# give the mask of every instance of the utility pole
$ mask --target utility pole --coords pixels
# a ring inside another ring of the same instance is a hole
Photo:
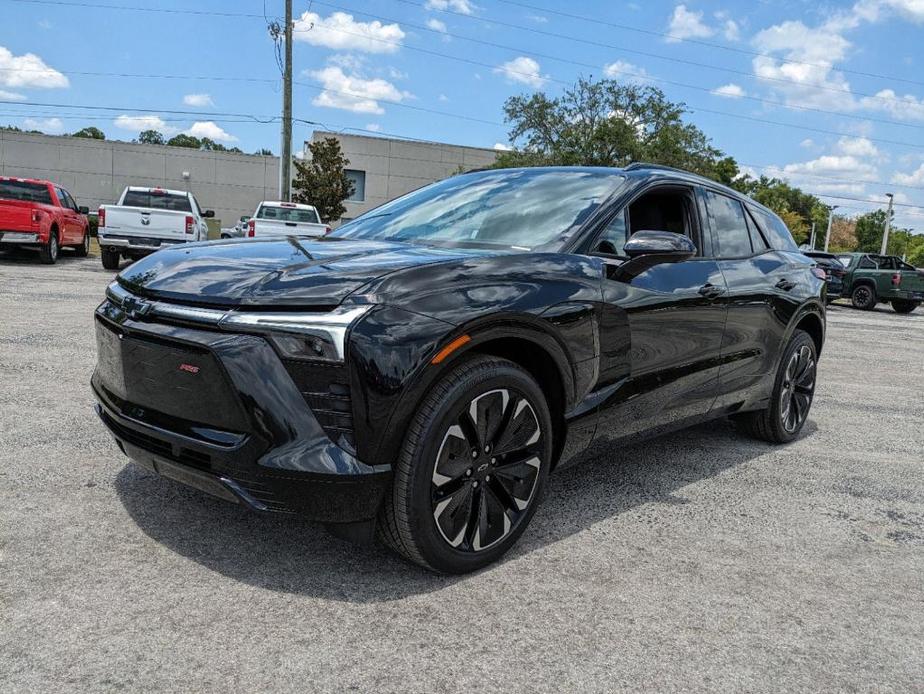
[[[835,205],[830,208],[829,213],[829,217],[825,239],[824,247],[824,251],[828,253],[829,247],[830,237],[834,213],[834,211],[840,206]]]
[[[816,224],[813,220],[810,236],[809,244],[811,250],[815,251],[816,231]]]
[[[888,240],[890,229],[893,206],[893,199],[894,195],[890,193],[885,194],[889,199],[887,213],[885,223],[880,255],[886,255]]]
[[[285,0],[284,57],[283,100],[281,156],[280,167],[280,200],[286,202],[291,200],[292,120],[292,36],[293,32],[292,13],[292,0]]]

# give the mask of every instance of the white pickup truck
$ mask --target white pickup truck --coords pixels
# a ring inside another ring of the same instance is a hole
[[[102,205],[98,212],[98,241],[100,246],[103,266],[108,269],[117,269],[121,258],[137,259],[168,245],[208,240],[208,230],[205,218],[215,217],[212,210],[203,211],[193,195],[189,192],[147,187],[128,186],[115,205]]]
[[[275,237],[296,236],[319,237],[330,233],[331,227],[322,223],[315,207],[303,204],[286,202],[263,201],[259,204],[254,214],[248,222],[246,237]]]

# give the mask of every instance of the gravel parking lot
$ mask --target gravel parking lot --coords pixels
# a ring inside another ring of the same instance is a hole
[[[0,257],[0,691],[188,690],[417,691],[810,690],[924,690],[924,310],[902,317],[885,307],[866,314],[841,305],[831,309],[815,404],[801,440],[778,448],[742,438],[724,421],[615,452],[606,452],[553,476],[545,502],[525,536],[503,562],[477,575],[460,578],[433,577],[379,549],[360,549],[333,538],[312,523],[259,517],[129,465],[93,413],[89,381],[96,357],[91,314],[112,275],[94,258],[63,257],[57,266],[40,266],[31,255]]]

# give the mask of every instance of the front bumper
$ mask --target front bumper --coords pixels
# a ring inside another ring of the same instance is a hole
[[[256,511],[292,513],[325,523],[353,523],[374,519],[392,479],[390,466],[368,466],[331,440],[270,344],[259,336],[223,333],[133,319],[108,300],[97,309],[96,318],[100,358],[91,383],[97,402],[97,413],[124,453],[136,463],[152,471]]]

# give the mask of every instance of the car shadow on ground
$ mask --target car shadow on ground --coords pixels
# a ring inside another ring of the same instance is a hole
[[[294,518],[257,515],[155,475],[130,463],[121,470],[115,481],[116,490],[126,510],[144,533],[173,551],[227,577],[270,590],[359,603],[376,603],[440,590],[466,578],[437,576],[403,561],[380,546],[358,547],[329,535],[322,526]],[[578,463],[552,474],[543,503],[528,530],[501,562],[509,562],[643,504],[684,504],[683,488],[750,461],[772,449],[771,445],[740,436],[728,422],[720,421],[624,448],[615,453],[589,453]],[[810,419],[802,436],[812,436],[816,427]]]

